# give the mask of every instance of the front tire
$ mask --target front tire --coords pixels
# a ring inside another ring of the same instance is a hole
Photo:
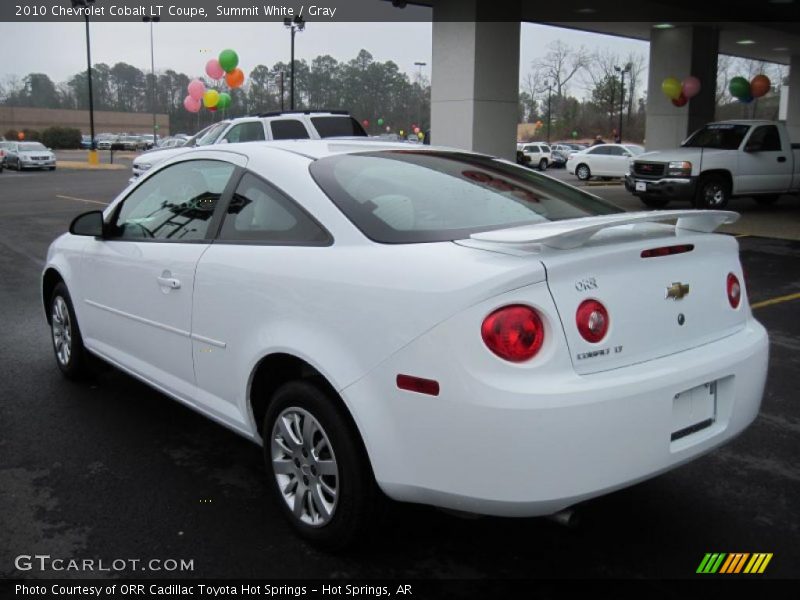
[[[51,297],[49,307],[50,313],[51,338],[57,365],[65,377],[74,380],[79,380],[86,376],[88,372],[89,357],[84,345],[71,299],[65,284],[61,282],[56,285]]]
[[[642,203],[646,205],[647,207],[655,209],[659,209],[663,208],[668,205],[671,199],[662,197],[648,195],[644,195],[639,197]]]
[[[339,550],[353,545],[366,535],[372,525],[382,499],[358,432],[336,400],[312,382],[302,380],[286,383],[275,392],[264,419],[264,455],[274,497],[295,530],[301,537],[324,549]]]
[[[575,173],[579,180],[584,181],[588,181],[591,177],[591,172],[587,164],[581,164],[576,167]]]
[[[716,175],[711,175],[704,178],[699,182],[695,199],[695,207],[702,209],[724,209],[730,200],[731,190],[728,180],[724,177]]]

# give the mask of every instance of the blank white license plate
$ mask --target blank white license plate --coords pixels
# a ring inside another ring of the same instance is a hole
[[[647,191],[647,183],[644,181],[636,181],[635,184],[635,190],[638,191]]]
[[[673,400],[672,421],[672,440],[679,439],[709,426],[714,422],[716,415],[717,382],[710,382],[685,391],[676,395]]]

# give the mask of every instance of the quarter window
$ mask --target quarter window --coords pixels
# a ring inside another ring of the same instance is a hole
[[[330,235],[296,204],[270,185],[248,173],[244,175],[237,187],[226,212],[219,238],[225,241],[254,241],[271,242],[277,244],[299,244],[318,245],[330,242]]]
[[[309,135],[305,126],[301,121],[293,119],[283,119],[270,122],[273,140],[308,139]]]
[[[113,221],[111,237],[115,239],[128,240],[195,241],[206,239],[209,225],[217,203],[233,172],[234,165],[220,161],[206,160],[195,160],[174,164],[151,176],[139,186],[122,202]]]

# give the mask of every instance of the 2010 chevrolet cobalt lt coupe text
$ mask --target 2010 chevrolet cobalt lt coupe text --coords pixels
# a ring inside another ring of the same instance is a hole
[[[737,214],[717,211],[624,212],[591,195],[501,159],[450,150],[366,141],[291,141],[227,145],[215,150],[195,149],[158,165],[126,189],[104,210],[81,214],[51,246],[43,276],[43,297],[59,368],[70,378],[82,374],[91,353],[262,445],[272,488],[280,506],[303,537],[337,547],[355,540],[369,525],[382,496],[482,514],[517,516],[545,515],[676,467],[732,439],[755,420],[767,371],[768,338],[750,312],[735,238],[711,232]]]

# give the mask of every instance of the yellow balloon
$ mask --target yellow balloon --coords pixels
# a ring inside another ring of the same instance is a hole
[[[212,108],[216,107],[219,101],[219,93],[215,90],[207,90],[203,96],[203,103],[206,108]]]
[[[665,95],[671,99],[678,99],[682,92],[682,85],[680,81],[676,78],[672,77],[667,77],[662,83],[662,90]]]
[[[421,130],[420,132],[418,132],[417,136],[420,140],[424,139],[425,135]]]

